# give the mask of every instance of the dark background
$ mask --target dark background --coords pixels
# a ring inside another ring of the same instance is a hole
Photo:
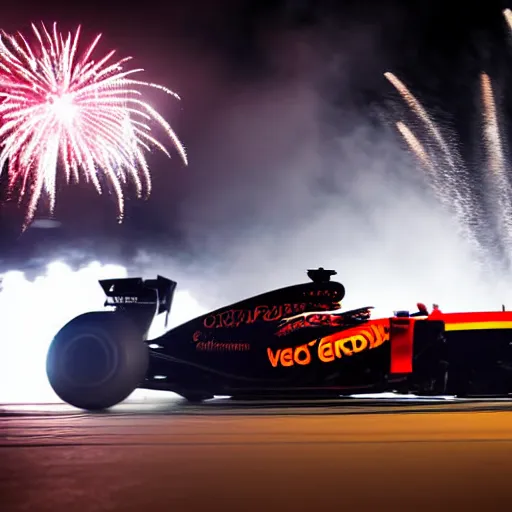
[[[363,230],[365,237],[379,232],[379,208],[360,208],[371,199],[375,205],[386,185],[397,180],[428,196],[428,191],[393,127],[393,122],[405,114],[404,104],[382,74],[391,69],[411,87],[433,115],[459,138],[461,151],[476,179],[482,159],[477,80],[481,69],[492,74],[500,107],[502,125],[506,134],[509,107],[506,96],[512,60],[510,38],[501,12],[506,2],[467,3],[433,1],[415,2],[268,1],[190,0],[183,2],[28,2],[24,0],[2,7],[2,28],[30,32],[30,22],[58,22],[60,30],[72,30],[79,24],[83,25],[82,43],[103,32],[100,53],[115,47],[121,56],[133,55],[133,65],[145,67],[144,78],[170,87],[182,96],[182,102],[151,91],[149,101],[171,122],[188,151],[190,165],[185,168],[174,150],[172,161],[157,152],[149,157],[154,189],[148,201],[136,200],[133,189],[126,189],[126,221],[117,225],[115,199],[97,195],[94,189],[83,184],[59,188],[55,217],[63,223],[60,229],[20,229],[26,211],[7,196],[4,175],[0,181],[3,204],[0,210],[0,261],[3,269],[18,268],[36,272],[52,259],[60,257],[75,265],[95,259],[119,262],[129,266],[156,257],[190,264],[227,266],[235,259],[256,265],[246,246],[257,247],[270,259],[276,243],[301,232],[303,224],[322,216],[335,203],[345,209],[344,218],[333,213],[345,226],[350,211],[350,233],[332,225],[314,244],[326,245],[337,239],[345,251],[344,237]],[[44,201],[38,214],[47,214]],[[298,252],[288,249],[288,259]],[[314,266],[318,258],[308,258]]]

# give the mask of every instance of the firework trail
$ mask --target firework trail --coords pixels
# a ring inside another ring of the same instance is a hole
[[[170,157],[168,151],[151,133],[151,121],[160,126],[176,147],[186,165],[187,159],[185,149],[167,121],[143,99],[141,88],[154,88],[179,99],[178,95],[165,87],[133,78],[133,74],[140,73],[144,69],[125,69],[125,65],[131,58],[114,59],[115,51],[111,51],[101,58],[93,60],[92,55],[102,35],[97,36],[80,56],[78,52],[80,26],[73,35],[62,36],[54,23],[51,34],[43,24],[41,30],[32,25],[35,40],[33,45],[21,34],[11,36],[2,31],[0,41],[0,173],[7,162],[10,189],[21,182],[20,202],[27,192],[31,194],[24,228],[32,220],[43,191],[48,194],[51,212],[55,205],[56,188],[59,166],[63,169],[66,183],[73,179],[78,182],[81,176],[94,185],[99,194],[103,193],[100,181],[107,181],[117,196],[120,222],[124,212],[123,185],[131,178],[135,184],[139,198],[144,190],[148,195],[151,191],[151,179],[145,153],[155,147]]]
[[[504,265],[502,269],[512,270],[512,185],[507,174],[508,161],[505,155],[503,139],[498,121],[498,116],[491,79],[485,72],[480,74],[480,85],[483,125],[483,136],[488,162],[486,177],[489,186],[481,190],[474,187],[471,178],[456,150],[451,151],[435,124],[421,104],[401,81],[394,74],[387,72],[385,76],[400,94],[414,113],[418,116],[440,148],[449,168],[437,164],[437,159],[432,159],[421,143],[403,123],[397,123],[398,129],[410,148],[428,172],[434,189],[441,202],[453,207],[464,236],[477,250],[478,259],[487,266],[486,255],[490,256],[492,262]],[[509,29],[512,31],[512,9],[506,9],[502,11]],[[496,229],[489,229],[487,213],[493,213]],[[478,199],[487,196],[490,204],[490,210]],[[499,240],[494,239],[498,234]]]
[[[423,166],[428,172],[432,186],[437,196],[443,205],[447,207],[451,207],[453,199],[450,196],[449,189],[440,181],[439,173],[423,145],[404,122],[398,121],[396,124],[398,130],[408,145],[411,150],[415,155]]]
[[[448,163],[453,170],[457,170],[457,167],[451,153],[452,152],[446,143],[439,130],[428,114],[426,110],[400,79],[390,72],[386,72],[384,75],[397,90],[404,99],[408,105],[418,116],[426,126],[441,148]]]
[[[486,73],[481,73],[481,88],[483,112],[484,135],[488,156],[488,169],[492,174],[494,190],[498,200],[497,202],[500,213],[498,217],[499,227],[508,251],[512,248],[512,191],[510,183],[506,174],[506,161],[503,150],[502,139],[498,124],[497,113],[491,81],[489,77]]]
[[[412,133],[404,123],[397,124],[398,129],[409,146],[429,172],[432,187],[442,204],[454,211],[462,237],[468,241],[478,255],[482,255],[482,248],[474,231],[475,219],[475,208],[465,175],[465,170],[462,165],[457,164],[452,151],[444,139],[436,125],[422,105],[399,78],[391,72],[386,72],[385,76],[397,90],[410,108],[420,119],[441,148],[444,156],[452,171],[448,172],[434,164],[421,143]],[[463,177],[461,182],[457,183],[457,177]]]
[[[481,83],[482,103],[484,108],[483,112],[484,126],[484,137],[486,142],[489,155],[489,169],[496,175],[500,176],[504,174],[505,170],[505,160],[502,145],[502,140],[498,124],[496,107],[490,77],[485,73],[481,73]]]
[[[512,10],[507,8],[503,10],[503,14],[508,25],[510,30],[512,30]]]
[[[412,132],[410,128],[403,121],[399,121],[395,124],[398,130],[408,145],[410,149],[418,159],[421,164],[428,172],[431,184],[437,196],[445,206],[450,206],[450,197],[446,193],[447,189],[440,180],[438,172],[433,162],[422,143],[419,140]]]
[[[436,179],[435,178],[436,171],[431,159],[427,153],[424,147],[421,143],[408,127],[401,120],[396,123],[397,128],[411,149],[418,158],[424,167],[430,172],[432,179]]]

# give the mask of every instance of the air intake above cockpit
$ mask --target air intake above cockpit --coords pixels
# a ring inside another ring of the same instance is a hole
[[[324,283],[329,282],[332,276],[337,275],[337,272],[334,270],[325,270],[322,266],[317,269],[308,269],[307,272],[308,277],[315,283]]]

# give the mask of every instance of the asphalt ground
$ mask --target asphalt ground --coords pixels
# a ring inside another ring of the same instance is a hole
[[[61,404],[0,404],[0,512],[28,511],[124,511],[261,511],[372,510],[385,511],[454,510],[509,510],[512,505],[512,402],[504,400],[479,401],[368,399],[352,399],[309,402],[235,402],[229,399],[215,399],[196,406],[167,396],[122,404],[103,414],[89,414]]]

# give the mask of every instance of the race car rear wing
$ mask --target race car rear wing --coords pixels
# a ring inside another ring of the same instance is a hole
[[[107,298],[105,302],[105,306],[110,306],[120,311],[130,311],[133,315],[135,311],[140,311],[147,320],[151,323],[154,317],[162,313],[166,313],[165,325],[167,326],[173,298],[177,282],[168,279],[158,275],[156,279],[144,280],[141,278],[124,278],[101,280],[99,282]]]

